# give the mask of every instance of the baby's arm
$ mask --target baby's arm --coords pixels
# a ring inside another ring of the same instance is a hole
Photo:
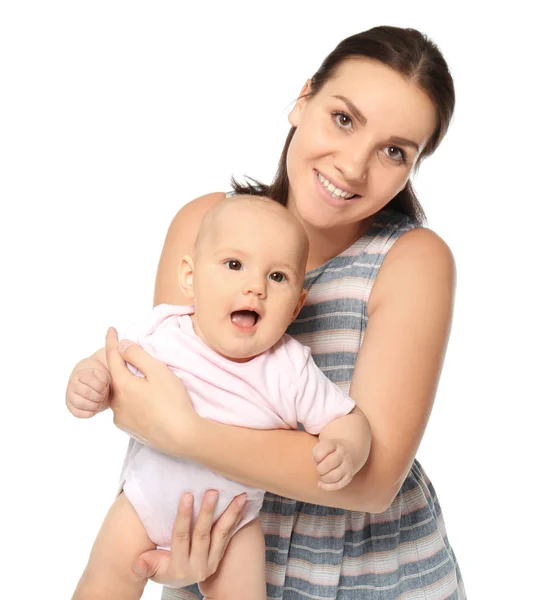
[[[319,436],[319,442],[313,447],[313,458],[319,478],[318,485],[322,490],[333,491],[345,487],[365,464],[369,455],[371,444],[371,433],[369,423],[365,415],[352,399],[327,377],[318,367],[310,354],[309,348],[303,346],[303,359],[296,381],[296,402],[297,420],[303,424],[307,432]],[[295,361],[299,355],[293,354]]]
[[[105,349],[102,348],[89,357],[77,363],[71,373],[66,392],[66,403],[68,408],[73,415],[80,418],[89,418],[109,407],[110,386],[111,380],[105,357]]]
[[[87,565],[71,600],[135,600],[140,599],[147,581],[133,572],[132,566],[140,554],[157,548],[148,537],[142,524],[137,514],[122,492],[116,499],[107,514],[93,546]]]
[[[320,479],[318,486],[327,491],[337,490],[346,486],[357,472],[362,468],[368,459],[371,443],[371,434],[368,419],[357,405],[350,413],[331,422],[323,428],[319,435],[319,443],[313,448],[313,456]]]

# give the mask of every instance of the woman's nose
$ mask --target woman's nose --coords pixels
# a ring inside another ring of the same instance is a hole
[[[371,149],[358,146],[354,147],[350,146],[344,148],[341,152],[334,154],[334,166],[342,175],[345,181],[352,185],[358,184],[362,182],[367,178],[369,167]]]

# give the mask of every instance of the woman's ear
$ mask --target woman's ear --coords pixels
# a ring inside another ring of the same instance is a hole
[[[182,259],[179,274],[179,283],[185,297],[192,299],[194,298],[193,279],[194,263],[192,257],[186,254]]]
[[[308,98],[307,94],[310,92],[311,84],[311,79],[308,79],[304,85],[301,91],[294,107],[288,116],[288,120],[290,124],[294,127],[298,127],[300,118]]]

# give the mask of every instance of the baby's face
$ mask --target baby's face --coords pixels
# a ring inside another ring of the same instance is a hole
[[[306,259],[304,245],[300,239],[299,226],[292,225],[292,218],[282,209],[242,203],[223,209],[199,246],[195,256],[192,282],[194,297],[195,314],[193,320],[195,331],[210,347],[223,356],[236,360],[249,359],[267,350],[279,340],[300,309],[304,300],[303,283]]]

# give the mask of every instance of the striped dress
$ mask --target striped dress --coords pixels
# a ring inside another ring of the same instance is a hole
[[[448,539],[439,503],[433,487],[416,459],[393,504],[384,513],[374,514],[313,505],[266,493],[260,517],[266,537],[267,593],[269,600],[442,600],[446,599],[461,600],[466,598],[460,571]],[[367,322],[367,304],[373,284],[386,254],[401,234],[419,225],[415,220],[396,212],[384,209],[377,216],[370,229],[348,249],[325,264],[307,273],[305,286],[309,291],[305,306],[287,332],[311,349],[316,363],[333,382],[348,391]],[[162,600],[194,600],[203,598],[196,585],[179,590],[163,589]]]

